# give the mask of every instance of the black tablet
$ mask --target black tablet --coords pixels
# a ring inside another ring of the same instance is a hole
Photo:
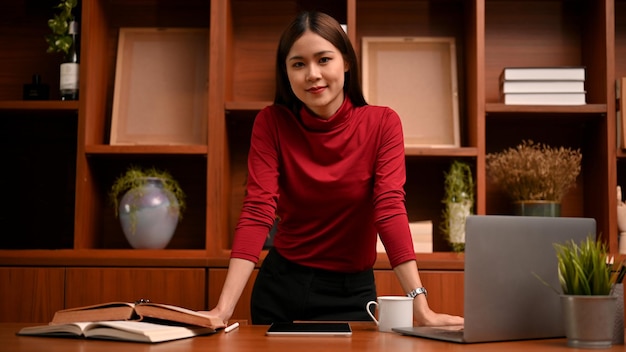
[[[282,322],[280,323],[273,323],[268,329],[266,333],[267,336],[352,336],[352,331],[348,322]]]

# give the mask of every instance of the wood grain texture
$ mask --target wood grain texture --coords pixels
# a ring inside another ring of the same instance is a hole
[[[57,310],[63,309],[64,305],[63,299],[65,268],[19,268],[1,267],[0,272],[0,322],[29,322],[46,323],[50,321]]]
[[[171,304],[194,310],[204,310],[206,297],[205,284],[205,270],[200,268],[68,268],[65,287],[65,308],[72,308],[114,301],[133,302],[140,299],[148,299],[156,303]]]
[[[378,332],[375,323],[351,322],[353,333],[351,337],[270,337],[264,336],[268,326],[260,325],[243,325],[229,333],[218,332],[217,334],[169,342],[162,344],[148,344],[105,341],[16,336],[15,332],[27,324],[0,324],[0,346],[8,351],[19,352],[41,351],[54,352],[104,352],[117,349],[128,352],[187,351],[218,352],[226,351],[257,352],[318,352],[322,350],[326,352],[403,351],[438,352],[442,351],[455,352],[519,352],[536,351],[571,352],[572,348],[568,347],[564,338],[491,343],[467,344],[449,343],[427,339],[404,336],[398,334]],[[626,351],[625,345],[616,345],[602,351]]]

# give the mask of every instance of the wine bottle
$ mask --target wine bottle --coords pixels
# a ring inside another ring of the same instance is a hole
[[[79,38],[78,34],[79,30],[78,22],[74,21],[69,22],[69,34],[72,38],[72,43],[60,67],[60,88],[61,100],[78,100],[79,96]]]

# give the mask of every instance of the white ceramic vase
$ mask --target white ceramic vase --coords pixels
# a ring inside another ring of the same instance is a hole
[[[163,249],[168,245],[175,232],[179,220],[180,210],[179,203],[173,193],[163,188],[163,182],[158,178],[151,177],[146,179],[145,184],[141,187],[134,188],[128,191],[122,198],[119,205],[119,216],[122,229],[131,247],[138,249]]]

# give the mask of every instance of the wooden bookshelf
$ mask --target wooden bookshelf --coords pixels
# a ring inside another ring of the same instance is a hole
[[[593,217],[597,220],[599,234],[617,255],[616,185],[626,185],[626,153],[616,147],[615,79],[626,75],[626,0],[454,0],[438,1],[416,0],[292,0],[270,1],[232,0],[193,0],[173,3],[156,0],[81,0],[81,101],[58,102],[58,55],[46,54],[47,19],[53,16],[55,1],[16,0],[8,3],[0,18],[0,47],[0,152],[5,161],[3,184],[12,186],[1,212],[4,228],[15,229],[0,239],[0,286],[12,288],[0,291],[0,301],[25,296],[37,311],[22,312],[18,306],[0,309],[0,321],[16,320],[44,322],[54,309],[109,300],[136,300],[131,296],[143,290],[169,290],[172,281],[208,299],[185,301],[183,295],[164,296],[173,304],[214,304],[229,258],[232,236],[243,197],[250,132],[256,113],[274,99],[274,57],[279,34],[296,13],[304,9],[324,10],[345,24],[359,56],[363,37],[379,36],[438,37],[454,38],[456,44],[460,139],[460,148],[407,147],[407,205],[410,221],[431,220],[435,229],[433,243],[435,253],[416,256],[428,284],[443,291],[432,308],[462,315],[463,256],[452,252],[438,230],[443,208],[443,174],[454,159],[471,163],[476,183],[476,213],[481,214],[509,214],[512,210],[507,198],[489,182],[485,169],[485,154],[517,145],[524,139],[578,148],[583,152],[583,168],[576,186],[565,198],[561,215]],[[175,146],[109,145],[119,29],[127,27],[162,27],[209,29],[207,143],[202,145]],[[188,209],[169,247],[162,250],[132,250],[126,242],[107,198],[108,186],[130,163],[169,169],[189,196]],[[586,66],[587,105],[573,107],[504,105],[500,102],[498,78],[504,66]],[[22,86],[37,72],[52,90],[50,101],[21,101]],[[392,275],[386,255],[380,255],[375,266],[381,292],[403,293],[385,278]],[[91,269],[106,281],[90,280],[96,295],[79,289],[76,280],[67,281],[62,273],[79,272],[87,278]],[[47,274],[64,291],[62,302],[46,293]],[[101,290],[108,280],[119,280],[118,285],[140,285],[136,290]],[[161,269],[167,274],[152,276],[169,284],[158,285],[148,279]],[[240,307],[235,318],[247,319],[247,310]],[[118,269],[131,269],[136,277],[120,275]],[[206,279],[195,282],[200,272]]]

